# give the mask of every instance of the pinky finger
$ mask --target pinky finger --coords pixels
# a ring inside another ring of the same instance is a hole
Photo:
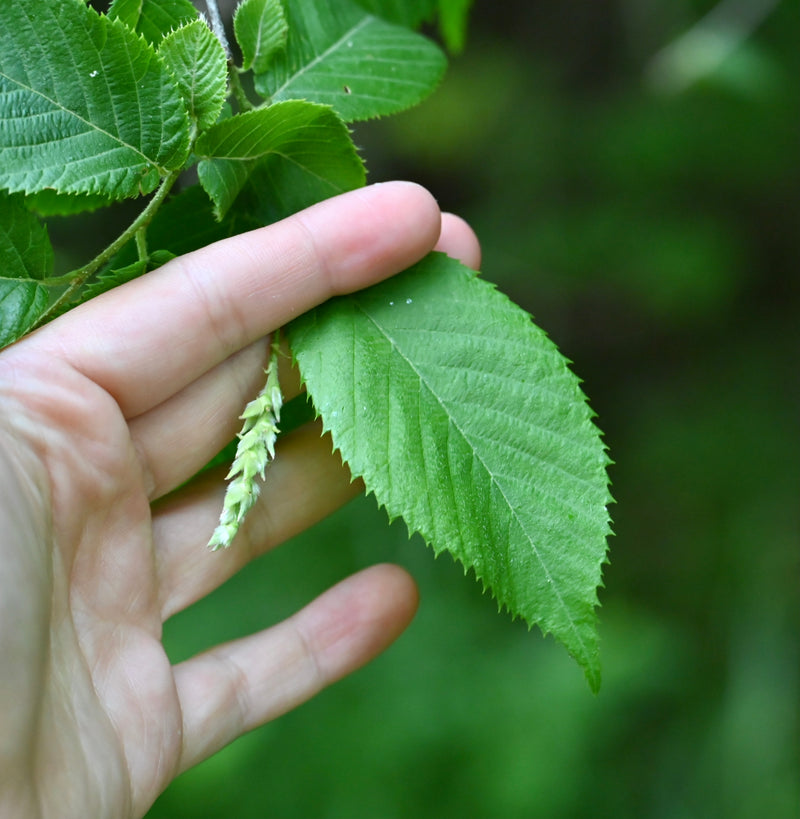
[[[199,763],[244,733],[296,707],[332,683],[362,666],[390,645],[412,620],[417,604],[417,591],[413,581],[405,571],[393,565],[379,565],[363,571],[334,586],[292,617],[265,631],[221,646],[176,666],[174,672],[183,715],[183,748],[179,770],[183,771]]]
[[[460,217],[450,213],[443,213],[442,217],[440,238],[436,244],[435,249],[457,259],[470,268],[479,269],[481,264],[481,250],[478,238],[468,223]]]

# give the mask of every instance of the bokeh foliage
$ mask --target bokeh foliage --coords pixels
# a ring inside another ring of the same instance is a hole
[[[311,532],[257,562],[209,599],[167,623],[166,640],[175,659],[275,622],[347,573],[384,559],[407,565],[422,587],[421,611],[408,633],[382,658],[291,714],[245,737],[174,784],[152,809],[150,819],[162,817],[616,817],[796,817],[800,808],[798,594],[800,530],[800,413],[799,344],[800,168],[798,145],[796,10],[784,0],[715,68],[684,61],[653,60],[714,5],[710,2],[587,3],[582,1],[501,3],[477,0],[469,42],[435,97],[420,109],[358,130],[373,180],[402,175],[428,184],[444,206],[468,217],[484,240],[485,274],[527,308],[575,363],[612,450],[616,529],[600,612],[605,685],[597,698],[589,694],[579,672],[561,649],[501,615],[447,556],[437,560],[399,524],[389,527],[371,499],[360,499]]]

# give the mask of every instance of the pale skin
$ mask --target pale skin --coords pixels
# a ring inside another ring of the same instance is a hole
[[[333,511],[359,491],[316,427],[301,429],[281,441],[261,499],[229,551],[210,553],[205,547],[222,505],[224,479],[212,473],[176,492],[237,430],[242,406],[260,389],[270,332],[332,295],[356,291],[402,270],[435,247],[477,268],[480,248],[470,228],[455,216],[443,215],[427,191],[408,183],[387,183],[336,197],[278,224],[221,242],[176,260],[61,317],[0,354],[0,816],[49,819],[140,817],[173,778],[247,731],[286,712],[377,655],[403,631],[415,613],[418,595],[413,580],[399,567],[378,564],[342,581],[284,622],[173,666],[161,646],[162,623],[210,592],[248,562]],[[288,398],[299,388],[288,367],[282,378]]]

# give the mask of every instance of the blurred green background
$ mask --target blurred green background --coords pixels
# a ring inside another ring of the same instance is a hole
[[[400,524],[389,526],[372,499],[360,499],[315,529],[255,563],[212,596],[167,624],[166,641],[175,659],[278,621],[349,572],[386,559],[407,566],[422,588],[421,610],[408,632],[379,660],[278,721],[257,730],[173,783],[148,817],[502,819],[548,817],[787,819],[800,816],[799,624],[800,614],[800,286],[800,190],[798,5],[786,0],[576,0],[508,2],[476,1],[466,49],[433,99],[415,111],[356,129],[374,180],[405,176],[429,186],[444,207],[468,217],[484,243],[484,274],[530,311],[574,363],[611,448],[615,530],[600,611],[605,682],[596,698],[562,648],[508,618],[449,557],[438,559]]]

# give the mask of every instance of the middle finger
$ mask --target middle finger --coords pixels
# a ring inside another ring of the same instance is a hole
[[[165,498],[154,507],[153,526],[162,617],[166,619],[212,591],[251,560],[331,514],[363,489],[361,481],[353,481],[337,454],[332,453],[330,436],[321,437],[321,425],[315,421],[279,439],[275,458],[268,467],[259,500],[250,512],[232,545],[228,549],[211,553],[205,547],[217,523],[225,492],[224,469],[210,471],[185,488]]]

